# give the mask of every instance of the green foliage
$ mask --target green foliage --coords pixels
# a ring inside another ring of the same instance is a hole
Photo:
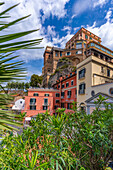
[[[17,90],[18,89],[22,89],[23,90],[24,89],[28,89],[30,87],[30,83],[26,82],[27,83],[21,82],[8,82],[6,86],[8,89],[9,90],[13,89]]]
[[[14,34],[4,34],[1,32],[0,41],[0,90],[4,90],[4,92],[6,92],[2,86],[4,83],[8,83],[8,87],[11,88],[17,88],[17,84],[14,83],[10,84],[11,81],[20,80],[24,79],[26,72],[25,73],[25,68],[22,66],[24,62],[22,61],[17,61],[19,57],[18,55],[15,55],[15,52],[22,49],[36,49],[40,48],[36,46],[42,41],[42,39],[38,39],[19,41],[16,39],[21,38],[32,33],[36,32],[38,30],[29,30],[29,31],[13,33]],[[13,121],[17,119],[15,118],[16,116],[18,121],[19,117],[14,115],[9,111],[9,112],[2,110],[3,108],[4,107],[11,103],[10,95],[9,97],[8,94],[1,94],[0,97],[0,130],[5,130],[3,129],[12,130],[13,128],[12,124],[13,125],[19,125],[19,122],[17,123]],[[20,4],[16,4],[8,8],[0,13],[0,31],[5,31],[3,30],[5,30],[19,22],[29,17],[29,15],[9,22],[4,20],[9,17],[8,12],[12,10],[14,8]],[[22,82],[21,85],[19,83],[19,88],[24,88],[24,84]],[[1,1],[0,6],[5,4],[3,3]]]
[[[59,59],[59,62],[69,61],[70,60],[66,57],[61,57],[63,58]]]
[[[62,66],[59,68],[62,70],[68,67],[68,64],[66,64]]]
[[[40,86],[42,83],[43,77],[41,76],[39,76],[35,74],[34,73],[31,77],[30,81],[30,85],[33,87],[40,87]]]
[[[73,72],[77,71],[76,70],[76,67],[74,65],[72,71]]]
[[[6,136],[0,148],[0,168],[2,169],[6,168],[6,170],[11,169],[15,169],[20,170],[29,169],[33,170],[38,169],[48,169],[52,170],[56,169],[67,170],[104,170],[107,166],[109,160],[113,161],[113,156],[112,158],[113,152],[113,104],[106,104],[104,98],[100,96],[97,103],[97,108],[93,111],[91,115],[88,115],[84,112],[79,111],[73,105],[74,113],[65,114],[65,109],[58,109],[57,114],[52,116],[47,112],[44,114],[38,114],[35,120],[31,121],[30,127],[26,128],[20,136],[14,137],[10,136]],[[105,110],[100,109],[100,103],[105,105]]]

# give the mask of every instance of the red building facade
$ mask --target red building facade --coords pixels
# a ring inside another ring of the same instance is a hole
[[[54,88],[60,91],[60,96],[61,94],[60,101],[60,107],[62,108],[71,109],[71,102],[72,104],[74,100],[75,103],[77,100],[77,91],[76,76],[76,71],[71,73],[65,77],[60,77],[59,81],[58,79],[56,83],[56,84],[53,85]]]
[[[42,88],[34,89],[29,89],[28,92],[28,96],[25,96],[25,106],[23,111],[21,112],[26,112],[26,117],[33,117],[37,115],[37,114],[44,113],[48,110],[50,114],[55,114],[57,108],[66,108],[66,112],[69,112],[71,108],[71,103],[73,103],[73,101],[77,102],[76,93],[76,72],[73,72],[71,73],[65,77],[60,77],[59,81],[58,79],[56,83],[56,84],[53,85],[53,89],[46,89]]]

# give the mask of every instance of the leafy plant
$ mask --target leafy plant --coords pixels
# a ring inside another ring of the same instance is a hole
[[[71,170],[102,170],[107,169],[107,164],[108,166],[109,161],[113,161],[113,105],[109,103],[109,108],[104,98],[100,96],[97,102],[97,106],[95,110],[89,116],[84,112],[77,110],[77,107],[73,107],[74,112],[65,114],[65,109],[58,109],[57,115],[51,115],[47,112],[44,114],[38,114],[35,120],[31,121],[30,127],[26,128],[20,136],[14,137],[10,136],[6,136],[6,137],[2,143],[0,150],[0,168],[5,169],[3,168],[10,169],[41,169],[47,169],[54,170],[52,169]],[[105,105],[105,110],[100,109],[100,103]]]
[[[0,38],[0,90],[4,90],[4,93],[6,92],[3,87],[3,83],[9,82],[13,80],[20,80],[24,78],[25,76],[25,68],[23,67],[22,66],[24,62],[22,61],[15,61],[16,58],[17,60],[19,56],[15,55],[14,51],[15,53],[17,50],[26,49],[38,49],[40,48],[36,46],[39,45],[42,40],[43,39],[37,39],[21,41],[17,41],[17,39],[30,34],[39,30],[29,30],[31,31],[17,32],[17,33],[1,35]],[[4,30],[29,17],[29,15],[21,18],[19,18],[10,22],[5,22],[5,18],[11,17],[10,16],[6,14],[14,8],[20,4],[16,4],[8,8],[0,13],[0,31],[4,31]],[[18,126],[19,123],[14,122],[15,117],[19,117],[14,115],[9,112],[2,110],[1,111],[2,107],[0,110],[0,129],[4,129],[11,130],[14,128],[9,125],[13,125],[14,124]],[[3,107],[3,106],[7,106],[11,102],[9,97],[7,94],[1,94],[0,97],[0,106]],[[4,2],[1,2],[0,5],[4,5]]]

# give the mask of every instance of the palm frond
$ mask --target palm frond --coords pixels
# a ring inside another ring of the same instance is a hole
[[[34,30],[19,32],[11,34],[7,34],[0,36],[0,87],[3,91],[4,88],[2,86],[3,83],[8,82],[15,80],[21,80],[25,78],[26,69],[23,66],[24,62],[22,61],[18,61],[18,55],[14,55],[16,51],[23,49],[37,49],[41,48],[36,45],[39,45],[43,38],[39,39],[36,38],[36,39],[20,41],[17,41],[18,38],[22,38],[30,34],[38,31],[38,29],[34,29]],[[22,126],[21,119],[20,115],[16,115],[11,112],[8,110],[2,110],[7,106],[10,104],[12,99],[11,98],[8,94],[0,94],[0,130],[7,130],[12,131],[10,130],[16,129],[15,126],[21,127]],[[8,8],[0,13],[0,20],[2,19],[4,21],[0,21],[0,27],[0,31],[4,31],[2,30],[7,29],[12,26],[19,22],[20,22],[29,17],[30,15],[19,18],[10,22],[5,21],[5,18],[11,17],[7,13],[20,4],[16,4]],[[1,2],[0,5],[4,5],[4,2]]]

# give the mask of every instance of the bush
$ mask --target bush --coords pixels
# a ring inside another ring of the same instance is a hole
[[[44,114],[37,114],[36,120],[32,120],[30,127],[24,130],[22,134],[16,137],[9,135],[6,136],[2,143],[0,147],[0,169],[13,169],[18,170],[31,169],[35,170],[36,169],[49,169],[51,170],[58,169],[87,170],[104,170],[110,160],[113,161],[112,154],[113,156],[113,105],[109,105],[105,103],[105,99],[101,96],[98,100],[97,108],[93,111],[91,115],[87,115],[84,111],[78,111],[74,102],[73,107],[74,113],[70,113],[66,114],[64,109],[58,110],[56,115],[51,116],[48,112]],[[105,110],[100,110],[100,106],[103,102],[105,106]]]

